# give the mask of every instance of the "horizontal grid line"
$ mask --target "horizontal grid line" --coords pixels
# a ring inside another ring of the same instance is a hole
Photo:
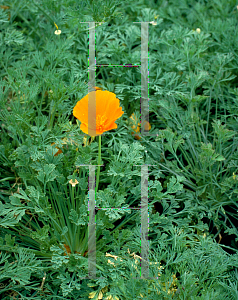
[[[126,65],[127,64],[120,65],[106,64],[96,64],[96,67],[102,67],[100,66],[104,67],[102,66],[117,67],[141,67],[141,65],[134,65],[130,64]]]

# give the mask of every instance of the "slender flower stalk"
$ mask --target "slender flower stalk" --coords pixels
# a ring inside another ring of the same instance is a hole
[[[101,135],[99,135],[99,142],[98,157],[98,167],[97,171],[96,184],[96,194],[98,190],[99,180],[100,170],[101,154]]]
[[[87,95],[79,101],[77,103],[73,110],[73,115],[81,121],[80,129],[85,133],[91,136],[93,140],[98,135],[98,164],[96,180],[96,192],[98,191],[99,183],[101,159],[101,152],[102,134],[107,131],[117,128],[116,120],[122,116],[123,112],[120,103],[115,94],[108,91],[103,91],[99,88],[96,87],[94,92],[96,97],[96,114],[94,120],[90,119],[92,123],[89,124],[89,109],[88,105],[89,99],[89,94]],[[87,254],[88,242],[87,244],[88,236],[87,237],[88,231],[82,230],[79,228],[77,224],[72,225],[67,223],[68,231],[66,237],[64,246],[66,255],[72,252],[80,253],[85,257]],[[80,208],[83,198],[76,196],[78,192],[76,186],[79,182],[77,181],[75,171],[73,175],[68,182],[73,186],[70,189],[70,198],[71,200],[68,204],[68,211],[72,210],[72,214],[80,214]],[[96,125],[96,131],[91,129],[92,124]],[[63,215],[67,216],[67,213],[60,212]],[[93,136],[88,132],[94,132]],[[75,239],[76,235],[80,238]],[[86,147],[86,141],[84,138],[85,145]],[[70,222],[65,218],[66,222]],[[100,267],[96,265],[98,269]],[[78,177],[80,181],[80,177]],[[72,216],[70,216],[71,220]]]
[[[100,169],[101,157],[101,135],[105,132],[117,128],[116,120],[121,117],[123,113],[122,108],[119,101],[114,93],[107,91],[103,91],[97,87],[94,87],[96,91],[92,92],[96,94],[96,113],[94,125],[96,122],[96,136],[99,136],[98,162],[96,182],[96,191],[97,193],[99,182]],[[88,108],[89,94],[83,98],[79,101],[77,103],[73,110],[73,115],[81,121],[80,129],[85,133],[88,134],[91,125],[88,121],[88,114],[89,116]]]

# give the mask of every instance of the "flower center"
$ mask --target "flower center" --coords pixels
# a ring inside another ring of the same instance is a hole
[[[103,115],[104,116],[98,115],[97,114],[96,121],[96,129],[97,127],[98,131],[103,132],[103,130],[105,126],[106,120],[107,122],[107,117]]]

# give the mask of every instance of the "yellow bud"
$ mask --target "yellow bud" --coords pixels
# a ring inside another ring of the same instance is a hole
[[[89,297],[90,299],[94,298],[97,292],[95,291],[89,293]]]
[[[99,300],[101,300],[103,298],[103,294],[100,290],[98,297]]]

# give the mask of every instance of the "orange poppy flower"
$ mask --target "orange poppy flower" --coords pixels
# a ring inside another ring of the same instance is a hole
[[[130,118],[131,119],[130,122],[131,126],[132,124],[132,129],[135,129],[136,132],[139,132],[140,130],[140,123],[138,123],[138,119],[136,117],[134,113],[133,113]],[[145,121],[145,130],[147,130],[147,131],[151,129],[151,127],[150,123],[145,120],[144,123]],[[135,138],[138,140],[142,139],[141,138],[139,135],[135,134]],[[130,133],[133,134],[134,134],[134,132]],[[137,129],[136,127],[137,124]]]
[[[112,130],[117,128],[116,120],[121,117],[124,112],[122,111],[122,107],[120,107],[119,99],[117,99],[115,94],[111,92],[99,90],[98,89],[94,92],[90,92],[96,94],[96,136],[101,135],[106,131]],[[85,133],[88,134],[88,106],[89,94],[83,98],[79,101],[77,103],[73,110],[73,115],[81,121],[80,129]]]

